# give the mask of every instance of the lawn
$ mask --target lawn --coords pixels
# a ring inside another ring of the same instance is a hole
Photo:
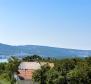
[[[9,81],[4,80],[0,80],[0,84],[10,84]]]

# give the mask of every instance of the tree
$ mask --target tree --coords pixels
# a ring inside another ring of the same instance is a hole
[[[16,72],[17,72],[19,64],[20,64],[20,60],[19,59],[15,57],[11,57],[8,61],[8,63],[6,67],[6,71],[9,77],[9,79],[11,83],[12,84],[14,84],[16,80],[15,81],[14,74]]]
[[[91,74],[90,76],[91,72],[91,67],[89,67],[87,62],[83,61],[84,62],[79,62],[76,67],[76,68],[72,70],[67,74],[67,78],[69,79],[69,83],[72,84],[91,84]]]
[[[47,73],[50,69],[51,68],[47,65],[43,65],[45,66],[41,66],[41,69],[34,72],[33,77],[34,81],[39,82],[41,84],[47,84]]]
[[[59,72],[52,68],[52,69],[49,70],[47,74],[47,84],[64,84],[65,81],[63,76],[62,75],[61,76]]]
[[[41,57],[37,55],[33,55],[31,56],[27,56],[23,58],[23,61],[29,61],[27,62],[33,61],[37,61],[42,60],[42,57]]]
[[[5,72],[5,67],[7,63],[0,63],[0,75]]]

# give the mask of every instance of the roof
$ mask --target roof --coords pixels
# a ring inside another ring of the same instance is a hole
[[[26,70],[25,69],[37,70],[41,68],[41,65],[37,62],[21,62],[19,66],[19,70],[20,69]]]

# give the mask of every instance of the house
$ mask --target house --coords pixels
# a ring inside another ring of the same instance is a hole
[[[40,69],[41,66],[40,65],[38,62],[22,62],[19,66],[19,71],[18,69],[19,73],[18,76],[26,80],[28,79],[32,79],[33,72],[36,70]]]
[[[27,80],[32,79],[33,73],[35,71],[42,68],[40,67],[46,64],[48,64],[52,69],[54,66],[54,64],[53,63],[45,62],[39,62],[41,63],[37,62],[21,62],[19,66],[19,71],[18,69],[19,75],[18,73],[19,78],[23,80]]]

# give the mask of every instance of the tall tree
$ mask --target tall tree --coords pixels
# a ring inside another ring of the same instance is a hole
[[[8,61],[7,67],[7,71],[11,84],[14,84],[15,82],[14,73],[17,72],[19,64],[20,64],[20,60],[19,59],[15,57],[11,57]]]
[[[41,84],[47,84],[47,73],[50,69],[51,68],[47,65],[43,65],[45,66],[41,66],[41,69],[34,72],[33,77],[33,78],[35,81],[40,83]]]

